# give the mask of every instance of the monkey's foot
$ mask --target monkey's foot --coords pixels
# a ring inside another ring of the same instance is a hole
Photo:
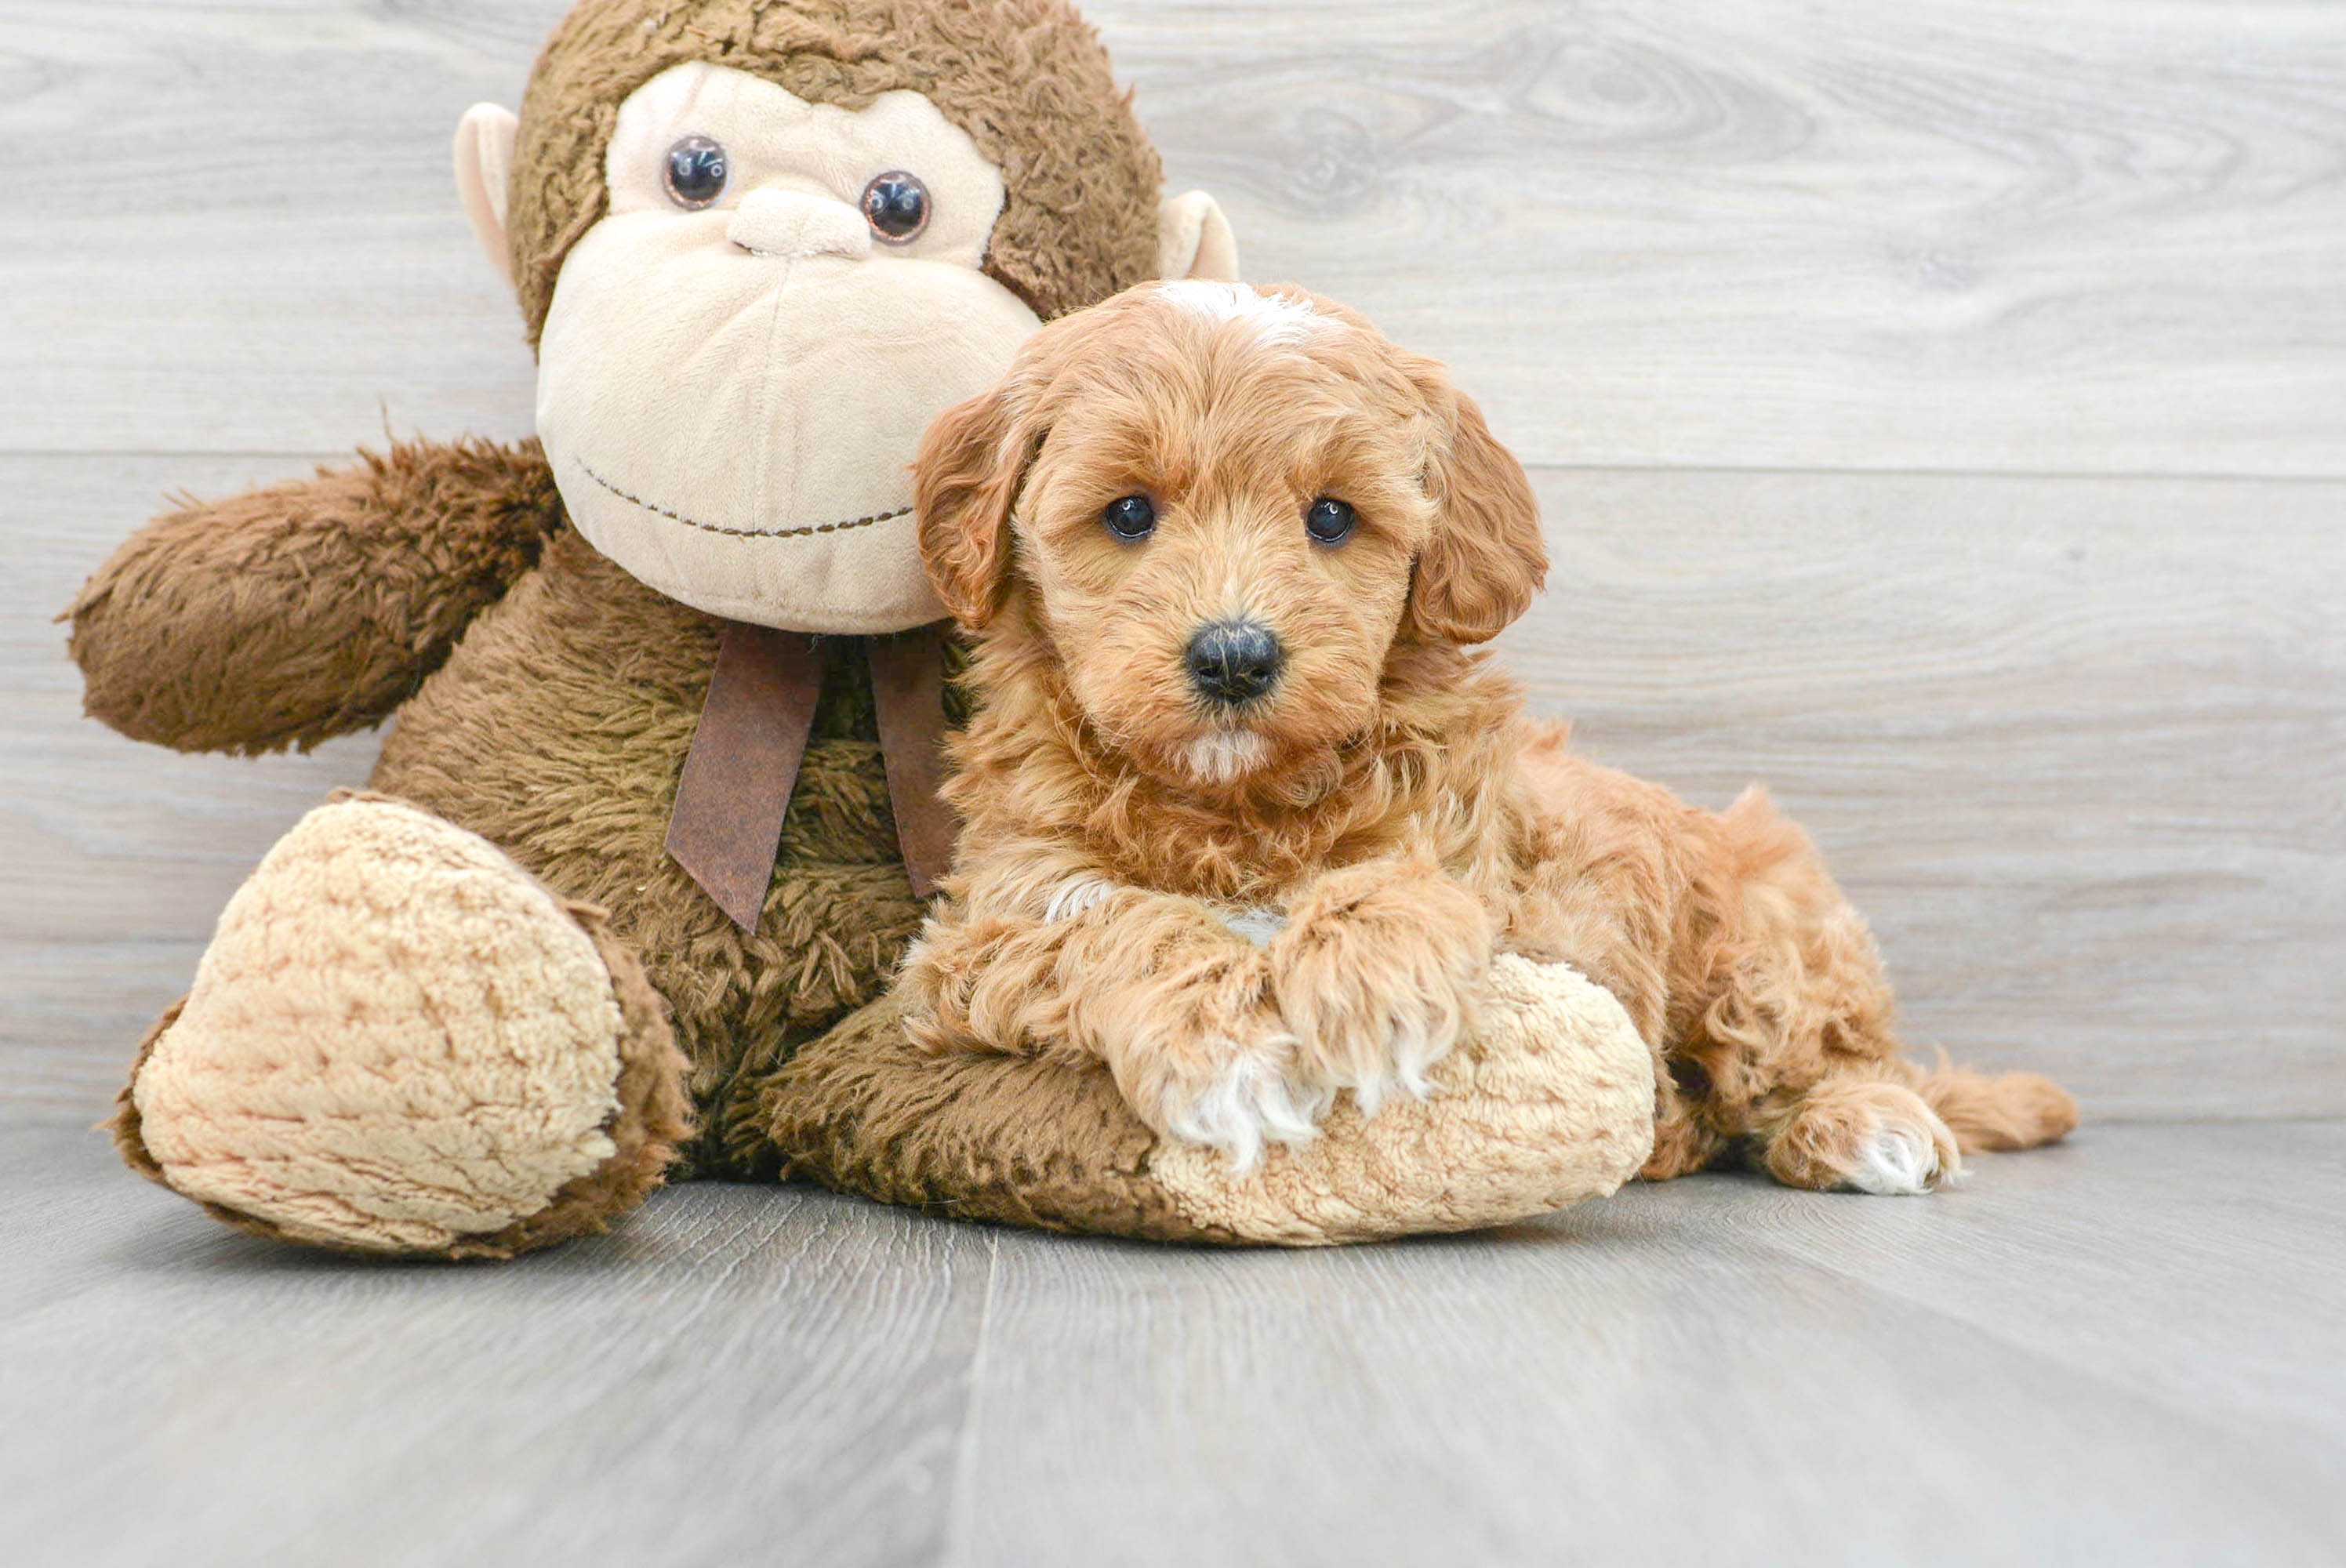
[[[117,1145],[133,1166],[241,1227],[274,1237],[367,1253],[505,1256],[605,1227],[657,1185],[688,1123],[681,1063],[660,1003],[633,956],[604,931],[600,911],[563,901],[487,840],[399,800],[352,795],[312,810],[275,847],[228,905],[189,996],[156,1024],[142,1047],[113,1125]]]
[[[1191,1219],[1252,1241],[1310,1245],[1489,1227],[1610,1194],[1637,1174],[1652,1147],[1654,1081],[1651,1052],[1612,995],[1569,968],[1503,954],[1494,960],[1474,1031],[1429,1072],[1429,1095],[1388,1098],[1367,1118],[1350,1095],[1341,1097],[1311,1142],[1274,1147],[1258,1166],[1241,1176],[1209,1148],[1167,1141],[1155,1149],[1148,1170]]]
[[[1650,1050],[1612,995],[1570,970],[1504,955],[1494,961],[1475,1029],[1428,1073],[1428,1097],[1387,1099],[1372,1118],[1341,1097],[1310,1142],[1276,1145],[1242,1175],[1219,1149],[1158,1138],[1134,1113],[1099,1063],[973,1053],[930,1055],[909,1043],[904,994],[893,992],[810,1043],[750,1089],[756,1100],[729,1119],[735,1158],[811,1176],[836,1187],[968,1217],[1158,1239],[1315,1246],[1504,1225],[1610,1193],[1638,1172],[1653,1144],[1655,1078]]]

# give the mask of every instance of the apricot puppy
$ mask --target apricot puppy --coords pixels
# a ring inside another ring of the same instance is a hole
[[[1657,1054],[1660,1084],[1652,1177],[1682,1174],[1747,1145],[1777,1178],[1796,1186],[1918,1193],[1957,1174],[1961,1150],[2031,1146],[2075,1125],[2069,1096],[2040,1076],[1929,1073],[1902,1059],[1874,945],[1803,835],[1755,790],[1719,815],[1568,753],[1564,726],[1525,717],[1519,688],[1475,646],[1523,613],[1545,575],[1536,504],[1525,473],[1435,362],[1394,348],[1357,314],[1300,291],[1191,281],[1142,286],[1032,337],[1002,385],[947,412],[926,434],[916,466],[921,552],[944,601],[974,636],[974,718],[955,744],[950,797],[965,825],[950,893],[906,961],[928,1047],[1097,1055],[1152,1127],[1252,1160],[1265,1140],[1300,1140],[1341,1090],[1370,1112],[1390,1093],[1423,1093],[1424,1071],[1466,1033],[1494,952],[1568,962],[1616,993]]]

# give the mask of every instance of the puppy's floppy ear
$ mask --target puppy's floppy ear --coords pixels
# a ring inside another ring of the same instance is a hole
[[[1440,367],[1423,361],[1411,376],[1425,397],[1437,428],[1429,451],[1425,484],[1438,511],[1433,532],[1416,562],[1404,625],[1422,640],[1474,644],[1489,640],[1525,612],[1544,581],[1547,565],[1535,496],[1524,467],[1492,433],[1475,402],[1452,387]]]
[[[958,622],[972,628],[983,626],[999,608],[1007,585],[1011,550],[1010,510],[1039,436],[1025,415],[1025,379],[1015,374],[993,389],[946,411],[925,432],[914,464],[918,541],[923,565],[942,602]]]

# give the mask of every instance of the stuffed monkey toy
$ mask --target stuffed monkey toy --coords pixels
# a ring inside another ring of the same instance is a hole
[[[401,443],[349,467],[162,516],[116,552],[69,611],[90,712],[126,735],[184,749],[264,753],[393,720],[370,786],[318,807],[277,845],[228,905],[190,989],[140,1047],[113,1127],[127,1161],[236,1227],[358,1253],[503,1257],[607,1227],[669,1173],[767,1180],[791,1176],[962,1215],[1154,1237],[1313,1243],[1494,1224],[1612,1189],[1637,1169],[1651,1138],[1651,1058],[1612,998],[1567,972],[1503,960],[1478,1036],[1443,1065],[1435,1096],[1365,1120],[1340,1106],[1319,1138],[1246,1171],[1142,1126],[1101,1073],[1012,1057],[928,1058],[912,1049],[886,983],[949,860],[953,826],[935,799],[952,649],[915,547],[909,463],[931,418],[992,383],[1038,323],[1157,275],[1236,276],[1228,226],[1201,193],[1159,203],[1160,167],[1091,31],[1059,0],[583,0],[544,49],[518,115],[476,107],[457,133],[459,190],[485,246],[514,285],[539,364],[536,442]]]

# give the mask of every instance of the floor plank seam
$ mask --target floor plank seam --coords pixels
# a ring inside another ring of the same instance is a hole
[[[974,1563],[974,1473],[993,1319],[999,1285],[1001,1239],[999,1230],[989,1228],[987,1236],[988,1265],[970,1372],[970,1387],[957,1439],[944,1521],[945,1538],[938,1559],[941,1567]]]

